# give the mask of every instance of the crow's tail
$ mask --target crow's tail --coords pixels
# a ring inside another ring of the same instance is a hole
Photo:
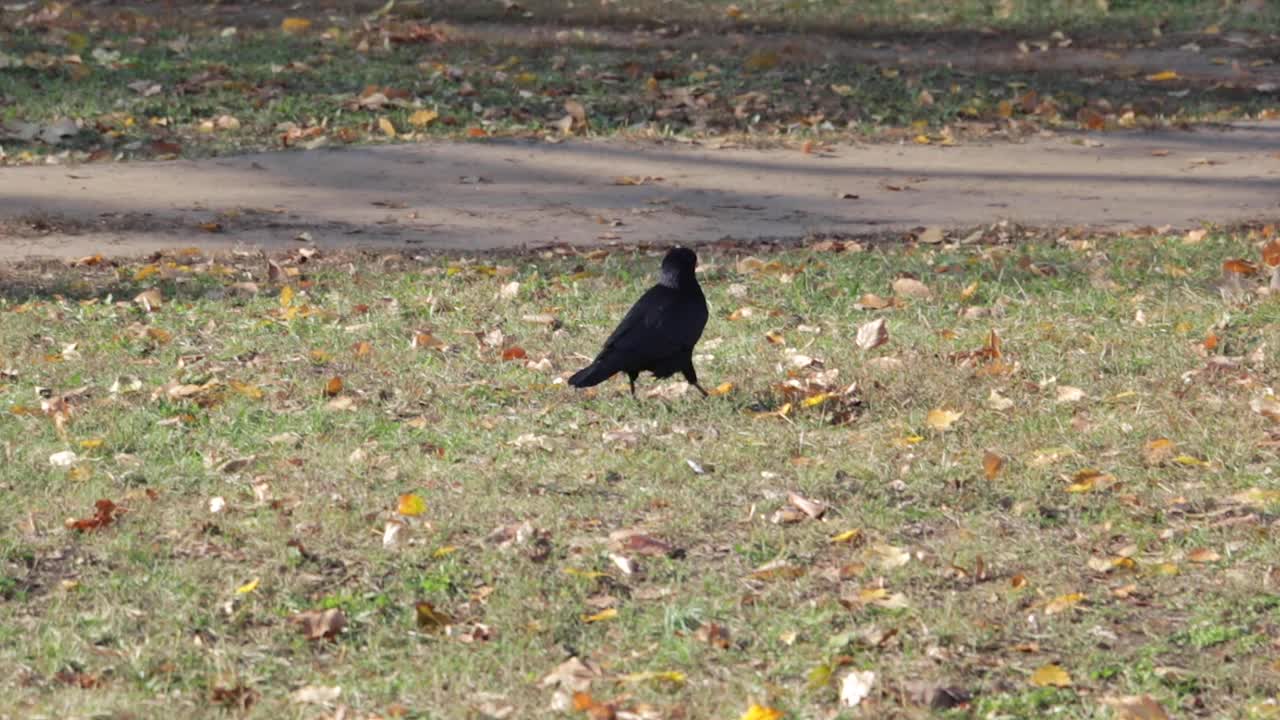
[[[572,375],[568,381],[569,385],[580,388],[595,386],[613,376],[618,370],[611,365],[606,357],[599,357],[592,364]]]

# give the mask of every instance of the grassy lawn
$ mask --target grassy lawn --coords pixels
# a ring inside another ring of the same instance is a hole
[[[313,717],[345,705],[348,717],[544,717],[740,718],[754,702],[792,718],[922,716],[931,705],[953,717],[1103,717],[1108,699],[1147,695],[1174,716],[1273,717],[1280,680],[1273,662],[1280,621],[1272,527],[1280,406],[1265,394],[1277,378],[1262,354],[1280,347],[1280,308],[1260,274],[1237,275],[1220,291],[1225,261],[1259,263],[1270,229],[1180,237],[1142,236],[948,244],[796,249],[702,248],[703,284],[714,309],[695,362],[712,399],[645,377],[638,403],[620,379],[583,394],[562,385],[654,275],[658,254],[632,251],[495,256],[279,258],[274,280],[261,258],[168,254],[150,262],[9,270],[0,279],[0,668],[6,712],[21,717],[166,717],[250,710],[254,716]],[[876,673],[866,699],[842,710],[838,694],[851,671]],[[868,351],[855,343],[860,325],[884,319],[889,341]],[[118,506],[105,524],[93,512],[99,499]]]
[[[372,20],[353,14],[294,16],[281,6],[229,16],[97,7],[94,13],[68,8],[59,13],[7,12],[0,16],[0,120],[11,128],[0,136],[0,164],[205,156],[239,151],[330,144],[405,142],[437,137],[562,137],[567,134],[691,139],[717,137],[765,143],[852,139],[950,144],[967,138],[1020,137],[1046,129],[1142,127],[1276,115],[1274,94],[1121,67],[1094,73],[901,65],[893,57],[874,64],[841,55],[850,43],[923,48],[937,38],[893,35],[917,26],[899,17],[927,16],[939,3],[799,3],[794,11],[812,19],[829,16],[828,33],[807,42],[755,43],[752,33],[797,28],[763,20],[787,17],[795,3],[743,4],[747,18],[726,17],[724,3],[663,4],[664,14],[696,25],[702,13],[722,16],[703,32],[666,39],[647,30],[598,32],[613,27],[609,18],[589,18],[550,5],[533,14],[569,22],[567,29],[533,37],[519,12],[498,18],[476,17],[474,8],[498,8],[498,3],[469,3],[473,10],[431,6],[447,22],[433,25],[424,5],[407,4]],[[960,16],[978,13],[973,2],[938,22],[969,34],[949,51],[972,56],[978,37]],[[1024,39],[1054,46],[1086,44],[1089,36],[1052,38],[1040,31]],[[1219,34],[1195,35],[1210,58],[1224,44]],[[468,20],[503,20],[504,27],[476,30]],[[1151,37],[1140,32],[1108,47],[1129,47]],[[1270,10],[1252,16],[1258,28],[1274,27]],[[1084,19],[1098,15],[1092,2],[1069,11]],[[1184,3],[1179,17],[1218,3]],[[644,9],[646,4],[610,4],[619,14]],[[857,20],[837,16],[845,6],[862,8]],[[844,26],[865,30],[860,40],[838,34]],[[727,40],[729,33],[742,33],[742,44]],[[1144,18],[1164,17],[1146,8]]]

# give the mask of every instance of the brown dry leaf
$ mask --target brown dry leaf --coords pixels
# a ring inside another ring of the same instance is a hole
[[[1091,108],[1086,107],[1082,107],[1077,114],[1077,123],[1082,127],[1088,130],[1101,130],[1105,128],[1106,120],[1104,116]]]
[[[884,318],[878,318],[859,327],[855,339],[856,345],[863,350],[871,350],[888,342],[889,336]]]
[[[1238,258],[1234,258],[1223,261],[1223,269],[1225,273],[1246,276],[1250,276],[1256,274],[1259,269],[1257,265],[1250,261]]]
[[[1169,716],[1161,705],[1149,695],[1114,698],[1105,698],[1101,701],[1111,708],[1115,720],[1169,720]]]
[[[421,109],[415,112],[409,116],[408,121],[411,125],[417,128],[422,128],[427,126],[439,117],[439,113],[434,110]]]
[[[1144,444],[1143,451],[1144,462],[1148,465],[1153,466],[1160,465],[1172,456],[1176,445],[1168,438],[1161,437],[1151,440]]]
[[[675,558],[684,555],[682,551],[670,544],[638,530],[632,529],[623,529],[611,533],[609,537],[609,546],[616,552],[642,556],[649,556],[654,557],[663,556]]]
[[[932,298],[932,292],[925,284],[913,278],[905,277],[896,279],[892,284],[892,288],[896,296],[911,298],[928,299]]]
[[[1262,248],[1262,256],[1264,263],[1268,266],[1273,268],[1280,267],[1280,239],[1276,239],[1271,241]]]
[[[860,310],[875,310],[887,308],[894,304],[893,300],[884,298],[872,293],[865,293],[853,307]]]
[[[160,309],[163,303],[163,299],[161,291],[157,288],[150,288],[137,295],[134,299],[134,302],[142,306],[143,310],[149,313],[153,313]]]
[[[950,429],[952,425],[962,417],[965,413],[940,408],[930,410],[926,417],[926,424],[935,431],[942,432]]]
[[[446,613],[436,609],[431,603],[424,601],[415,603],[415,612],[416,624],[419,629],[428,632],[437,632],[454,623],[454,619]]]
[[[1003,470],[1005,463],[1004,458],[997,454],[991,451],[985,451],[983,458],[983,465],[984,475],[987,480],[993,480],[997,478]]]
[[[291,617],[291,622],[299,626],[300,630],[308,640],[333,639],[346,627],[346,616],[340,609],[332,608],[327,610],[310,610],[297,613]]]
[[[1066,670],[1055,664],[1047,664],[1037,669],[1030,678],[1030,682],[1037,687],[1055,687],[1062,688],[1071,687],[1073,683],[1069,674]]]
[[[1086,397],[1086,393],[1080,388],[1066,385],[1058,386],[1056,395],[1055,402],[1060,403],[1071,403],[1080,401]]]
[[[1261,415],[1274,422],[1280,422],[1280,402],[1273,396],[1267,395],[1252,399],[1250,403],[1250,408],[1256,413]]]
[[[1220,554],[1213,550],[1206,548],[1197,548],[1189,553],[1187,556],[1188,561],[1200,564],[1205,564],[1219,561],[1221,558]]]
[[[75,519],[68,519],[65,524],[66,528],[79,532],[94,531],[110,525],[118,515],[118,507],[111,501],[107,499],[99,499],[95,504],[95,514],[89,518]]]
[[[1079,471],[1071,478],[1071,484],[1066,488],[1066,492],[1073,493],[1083,493],[1090,492],[1100,485],[1105,486],[1109,485],[1115,481],[1115,477],[1109,474],[1093,468],[1087,468]]]
[[[788,493],[788,502],[810,518],[815,520],[820,519],[826,511],[827,507],[825,504],[808,499],[794,492]]]

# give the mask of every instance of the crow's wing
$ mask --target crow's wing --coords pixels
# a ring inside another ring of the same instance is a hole
[[[691,349],[700,334],[701,327],[691,327],[697,323],[696,311],[693,318],[688,316],[693,308],[686,307],[691,299],[673,288],[657,284],[646,291],[630,309],[605,343],[601,354],[612,352],[620,352],[636,358],[664,357],[683,349]]]

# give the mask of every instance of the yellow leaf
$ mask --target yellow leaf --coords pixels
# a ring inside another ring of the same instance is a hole
[[[1173,459],[1173,462],[1184,466],[1195,467],[1207,466],[1210,464],[1206,461],[1189,455],[1179,455]]]
[[[974,295],[979,287],[979,281],[974,281],[963,289],[960,295],[962,300],[967,300]]]
[[[281,30],[286,33],[291,34],[299,34],[307,32],[312,24],[311,20],[305,18],[291,17],[285,17],[281,23]]]
[[[936,431],[946,431],[958,420],[963,416],[963,412],[959,412],[945,409],[934,409],[930,410],[926,418],[926,424],[932,429]]]
[[[281,306],[286,308],[291,306],[295,295],[295,292],[291,286],[286,286],[281,289],[279,297],[279,302]]]
[[[1179,74],[1173,70],[1167,70],[1145,76],[1146,80],[1154,82],[1165,82],[1179,79]]]
[[[416,621],[419,628],[428,631],[438,631],[452,624],[454,620],[448,614],[438,610],[429,602],[422,601],[415,604]]]
[[[239,381],[239,380],[232,379],[228,381],[228,385],[236,392],[251,399],[260,399],[265,395],[259,387]]]
[[[733,390],[735,386],[732,382],[725,382],[712,389],[709,394],[713,396],[719,396],[727,394]]]
[[[832,393],[823,392],[804,399],[801,403],[801,407],[808,408],[813,407],[822,403],[833,397]]]
[[[72,32],[65,35],[64,42],[68,49],[77,54],[82,53],[88,47],[89,41],[87,37],[80,33]]]
[[[582,619],[584,623],[596,623],[615,619],[618,615],[618,610],[615,608],[608,608],[592,615],[584,615]]]
[[[1032,675],[1030,680],[1033,685],[1040,687],[1055,687],[1064,688],[1072,686],[1072,681],[1068,672],[1061,667],[1055,664],[1047,664],[1037,669]]]
[[[1167,562],[1157,564],[1154,568],[1154,570],[1157,574],[1167,576],[1175,576],[1180,574],[1180,570],[1176,564]]]
[[[751,71],[762,71],[772,69],[778,64],[780,59],[778,53],[774,51],[762,51],[751,55],[746,60],[744,64],[745,68]]]
[[[840,533],[834,536],[830,540],[831,543],[849,543],[861,538],[863,532],[859,529],[852,529]]]
[[[398,135],[396,129],[393,123],[386,117],[380,117],[378,120],[378,126],[381,132],[389,138],[394,138]]]
[[[1071,609],[1085,599],[1085,595],[1081,593],[1069,593],[1054,598],[1046,603],[1044,607],[1044,611],[1046,615],[1051,615]]]
[[[397,511],[402,515],[407,516],[417,516],[423,514],[426,510],[426,505],[424,500],[419,496],[415,494],[403,494],[399,496]]]
[[[432,557],[437,559],[445,557],[457,551],[458,547],[449,545],[438,548],[432,553]]]
[[[911,435],[894,439],[893,444],[898,447],[909,447],[923,441],[925,437],[917,435]]]
[[[159,267],[154,264],[150,264],[138,269],[133,276],[134,281],[143,281],[159,272]]]
[[[684,673],[677,671],[651,671],[647,672],[632,673],[619,678],[623,683],[640,683],[645,682],[664,683],[677,686],[684,685],[687,679]]]
[[[238,594],[242,595],[251,593],[257,589],[260,583],[260,578],[255,577],[253,580],[237,588],[235,592]]]
[[[931,139],[926,135],[922,134],[918,134],[912,139],[916,144],[927,145],[931,144]]]
[[[90,439],[86,439],[79,442],[80,447],[83,449],[90,450],[99,448],[103,446],[104,442],[103,438],[94,438]]]
[[[821,689],[829,684],[834,670],[830,664],[825,663],[815,667],[808,673],[806,685],[806,689],[810,691]]]
[[[760,705],[753,703],[741,717],[740,720],[781,720],[784,716],[782,712],[774,708]]]
[[[1264,509],[1271,504],[1280,503],[1280,490],[1270,489],[1264,489],[1255,487],[1235,494],[1230,497],[1231,500],[1240,504],[1251,505]]]
[[[439,113],[434,110],[423,109],[415,112],[408,118],[408,122],[415,127],[421,128],[427,126],[439,117]]]
[[[584,570],[572,567],[564,567],[562,570],[563,573],[568,575],[582,577],[586,579],[594,579],[604,577],[606,573],[595,571]]]

